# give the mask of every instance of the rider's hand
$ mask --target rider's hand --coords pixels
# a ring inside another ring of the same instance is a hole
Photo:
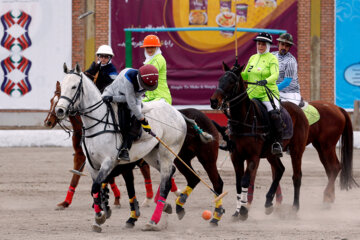
[[[105,96],[102,98],[104,102],[112,102],[113,98],[113,96]]]
[[[261,86],[265,86],[267,84],[267,80],[259,80],[261,81],[257,81],[257,85]]]
[[[151,128],[147,120],[145,118],[139,122],[141,122],[141,125],[145,132],[146,131],[148,133],[152,132],[151,131]]]

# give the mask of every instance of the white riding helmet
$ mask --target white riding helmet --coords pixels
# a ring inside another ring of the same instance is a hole
[[[107,55],[109,55],[113,57],[114,55],[112,48],[108,45],[101,45],[98,49],[96,53],[96,55],[102,54]]]

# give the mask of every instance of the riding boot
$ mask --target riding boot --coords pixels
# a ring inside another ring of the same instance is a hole
[[[282,157],[282,146],[281,144],[283,132],[283,121],[279,110],[273,110],[269,112],[272,126],[273,126],[273,130],[274,142],[272,145],[271,152],[272,154],[278,156],[278,157]]]
[[[125,134],[125,136],[123,138],[123,142],[121,147],[118,153],[118,157],[116,158],[120,161],[121,160],[126,161],[130,161],[129,152],[130,147],[131,149],[132,143],[134,139],[131,135],[127,134]]]

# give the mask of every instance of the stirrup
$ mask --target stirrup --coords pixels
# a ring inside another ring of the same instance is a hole
[[[120,160],[125,161],[130,161],[128,149],[124,148],[120,150],[118,154],[117,158],[120,162]]]
[[[275,155],[279,157],[280,157],[284,156],[282,154],[282,147],[280,143],[278,142],[274,142],[272,145],[271,152],[274,156]]]

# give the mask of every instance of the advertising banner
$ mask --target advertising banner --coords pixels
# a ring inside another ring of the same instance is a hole
[[[124,28],[167,28],[190,27],[234,27],[236,20],[238,28],[253,28],[282,29],[294,35],[295,46],[290,50],[296,57],[297,29],[297,0],[242,0],[238,1],[224,0],[154,0],[150,1],[132,0],[123,1],[111,1],[111,42],[115,55],[113,62],[119,71],[125,67],[125,35]],[[217,87],[218,78],[223,74],[222,61],[232,66],[235,61],[235,36],[237,40],[239,64],[246,64],[250,56],[256,53],[256,47],[253,40],[257,33],[237,32],[236,37],[233,31],[179,31],[177,32],[156,32],[132,33],[132,67],[139,68],[145,60],[144,49],[140,47],[145,36],[149,34],[156,34],[160,39],[162,44],[161,51],[167,62],[167,78],[174,105],[209,105],[209,98]],[[276,51],[277,35],[273,35],[274,41],[271,51]]]
[[[64,75],[62,68],[64,61],[70,66],[71,62],[72,31],[71,24],[71,0],[58,1],[38,0],[0,0],[0,16],[1,20],[0,29],[1,44],[0,49],[0,62],[1,66],[0,75],[0,109],[47,109],[51,106],[49,101],[55,90],[56,80],[61,81]]]
[[[336,70],[335,74],[336,80],[335,90],[336,100],[336,105],[337,105],[346,109],[353,109],[354,100],[360,100],[360,48],[353,46],[357,39],[360,39],[360,31],[358,30],[360,25],[360,1],[336,0],[336,52],[335,56],[336,66]]]

